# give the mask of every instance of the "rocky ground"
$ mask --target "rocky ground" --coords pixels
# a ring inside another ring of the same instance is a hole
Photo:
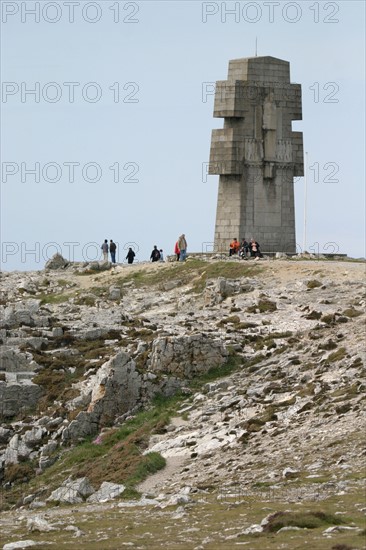
[[[364,463],[365,317],[364,262],[304,259],[219,260],[203,258],[188,260],[184,265],[173,263],[120,266],[61,265],[38,273],[2,273],[0,379],[0,460],[3,490],[2,539],[5,549],[27,547],[25,540],[37,548],[54,547],[71,548],[75,542],[84,548],[221,548],[244,545],[248,548],[363,548],[366,505],[362,489]],[[114,492],[126,482],[106,468],[104,477],[96,477],[96,462],[89,465],[92,490],[85,494],[69,488],[64,501],[73,507],[56,506],[51,494],[67,480],[75,480],[74,470],[57,471],[57,465],[85,439],[97,442],[148,407],[156,395],[172,396],[178,392],[182,395],[167,426],[152,432],[139,453],[165,457],[166,466],[135,486],[143,500],[132,501],[97,492],[96,481],[114,483]],[[311,529],[305,514],[315,514],[320,524]],[[282,518],[282,527],[273,527],[275,514]],[[22,539],[24,546],[13,546]]]

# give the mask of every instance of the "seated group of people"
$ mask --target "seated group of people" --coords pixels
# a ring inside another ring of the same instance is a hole
[[[258,258],[263,257],[261,252],[259,243],[252,238],[248,243],[244,237],[240,243],[238,241],[235,237],[231,243],[230,242],[229,256],[238,255],[242,258],[245,259],[249,257],[253,257]]]

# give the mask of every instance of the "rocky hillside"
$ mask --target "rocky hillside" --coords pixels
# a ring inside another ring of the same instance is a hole
[[[75,536],[83,548],[122,548],[124,544],[138,548],[167,548],[167,527],[179,526],[170,536],[171,548],[193,549],[230,548],[243,544],[250,548],[363,548],[366,505],[362,491],[364,461],[365,319],[364,262],[334,261],[307,258],[250,260],[194,258],[182,263],[140,264],[129,266],[70,264],[57,257],[43,272],[1,274],[0,359],[0,463],[3,548],[73,547]]]

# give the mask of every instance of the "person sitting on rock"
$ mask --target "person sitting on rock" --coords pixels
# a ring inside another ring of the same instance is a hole
[[[238,253],[239,249],[240,246],[238,241],[237,238],[234,238],[232,242],[230,244],[229,252],[229,256],[231,256]]]
[[[245,240],[247,239],[243,238],[240,244],[239,255],[242,259],[247,259],[247,258],[249,251],[249,243]]]
[[[251,257],[255,257],[255,259],[259,259],[262,256],[260,252],[260,247],[259,243],[252,238],[249,245],[250,249]]]

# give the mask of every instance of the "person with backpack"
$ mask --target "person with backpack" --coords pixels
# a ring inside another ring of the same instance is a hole
[[[103,255],[103,261],[106,262],[108,261],[108,256],[109,248],[107,239],[105,239],[104,242],[101,247]]]
[[[110,242],[109,249],[111,257],[111,261],[114,265],[116,262],[116,250],[117,246],[116,245],[111,238]]]
[[[159,250],[158,250],[156,245],[154,245],[154,247],[152,251],[150,256],[150,260],[153,262],[159,261],[160,259],[160,254]]]

